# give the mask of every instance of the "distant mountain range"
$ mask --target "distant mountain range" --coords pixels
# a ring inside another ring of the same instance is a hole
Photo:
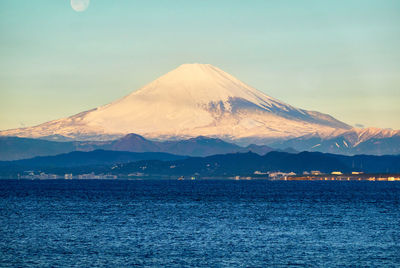
[[[129,134],[119,139],[108,141],[71,141],[65,142],[49,141],[40,139],[36,139],[12,137],[0,137],[0,160],[15,160],[35,157],[36,156],[45,156],[54,155],[76,151],[90,151],[99,149],[116,151],[139,152],[161,152],[178,155],[197,156],[206,156],[216,154],[221,154],[239,152],[246,152],[251,151],[262,155],[273,150],[270,146],[256,145],[252,144],[246,147],[242,147],[235,144],[226,142],[220,139],[203,137],[191,138],[186,140],[168,141],[152,141],[136,134]]]
[[[163,141],[159,141],[149,140],[137,134],[129,134],[121,138],[109,141],[67,141],[63,142],[38,139],[11,137],[0,137],[0,161],[5,160],[15,160],[43,156],[54,155],[76,151],[90,151],[98,149],[106,150],[136,152],[161,152],[178,155],[197,156],[208,156],[217,154],[221,154],[250,151],[262,155],[272,151],[281,151],[295,153],[302,151],[313,151],[337,154],[352,155],[360,154],[377,155],[393,155],[400,154],[400,131],[375,129],[369,128],[367,129],[354,129],[332,134],[329,136],[323,136],[316,134],[312,134],[296,138],[274,142],[268,145],[259,145],[251,144],[247,146],[241,146],[215,138],[210,138],[202,136],[183,140]],[[63,137],[57,137],[59,141]]]
[[[277,141],[269,144],[271,147],[278,148],[292,148],[298,151],[316,151],[329,153],[351,155],[362,154],[379,155],[400,154],[400,131],[372,128],[367,128],[365,129],[353,129],[345,131],[339,131],[327,136],[323,136],[318,134],[313,134],[286,140]]]
[[[26,168],[58,167],[67,167],[88,166],[109,165],[119,163],[123,163],[147,160],[174,161],[187,158],[187,156],[181,156],[159,152],[143,152],[139,153],[135,152],[117,151],[96,150],[88,152],[78,151],[52,156],[41,156],[28,159],[9,161],[0,161],[0,166],[18,166]]]
[[[0,162],[0,176],[5,177],[22,173],[27,170],[59,174],[70,173],[79,174],[95,172],[96,173],[113,174],[126,177],[130,174],[139,174],[139,176],[200,176],[204,177],[227,176],[251,176],[255,174],[278,171],[285,172],[294,172],[298,174],[317,170],[326,173],[337,171],[345,172],[358,171],[369,173],[400,173],[400,155],[394,156],[370,156],[366,155],[348,156],[310,152],[304,152],[296,154],[281,152],[270,152],[262,156],[251,152],[245,153],[222,154],[205,157],[189,157],[179,156],[162,153],[138,153],[97,150],[90,152],[76,152],[48,157],[39,157],[27,160],[21,160],[9,162]]]

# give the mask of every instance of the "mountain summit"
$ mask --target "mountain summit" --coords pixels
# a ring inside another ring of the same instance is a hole
[[[272,139],[296,137],[314,133],[330,133],[334,131],[350,129],[348,125],[322,113],[300,109],[268,96],[218,68],[208,64],[184,64],[136,91],[112,103],[67,118],[56,120],[32,127],[3,131],[0,135],[28,137],[38,137],[60,135],[78,140],[99,139],[121,136],[130,133],[136,133],[147,137],[161,139],[189,137],[193,137],[201,135],[225,138],[233,140],[244,139]]]

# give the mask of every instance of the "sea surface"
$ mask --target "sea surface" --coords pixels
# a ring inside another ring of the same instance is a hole
[[[0,267],[221,267],[400,267],[400,182],[395,182],[237,181],[210,180],[182,181],[163,180],[143,181],[115,180],[33,180],[1,180],[0,185]]]

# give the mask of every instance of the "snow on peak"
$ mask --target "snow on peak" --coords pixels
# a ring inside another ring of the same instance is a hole
[[[227,73],[216,67],[209,64],[184,64],[162,76],[139,90],[130,94],[126,99],[135,98],[147,98],[151,97],[154,100],[160,99],[173,102],[177,104],[185,104],[189,105],[200,104],[207,104],[211,102],[226,102],[232,98],[241,98],[261,106],[271,106],[271,103],[278,103],[280,102],[255,89],[244,83]]]

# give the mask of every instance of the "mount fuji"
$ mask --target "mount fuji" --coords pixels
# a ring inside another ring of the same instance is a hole
[[[244,83],[218,68],[208,64],[183,64],[140,89],[120,99],[103,106],[65,118],[44,123],[37,126],[1,131],[0,136],[12,136],[36,138],[45,137],[57,137],[61,136],[75,140],[104,140],[118,138],[130,133],[135,133],[150,138],[161,140],[187,138],[202,136],[216,137],[234,141],[243,140],[267,140],[288,139],[312,134],[327,135],[336,131],[345,131],[352,128],[348,125],[326,114],[297,108],[269,96]]]

